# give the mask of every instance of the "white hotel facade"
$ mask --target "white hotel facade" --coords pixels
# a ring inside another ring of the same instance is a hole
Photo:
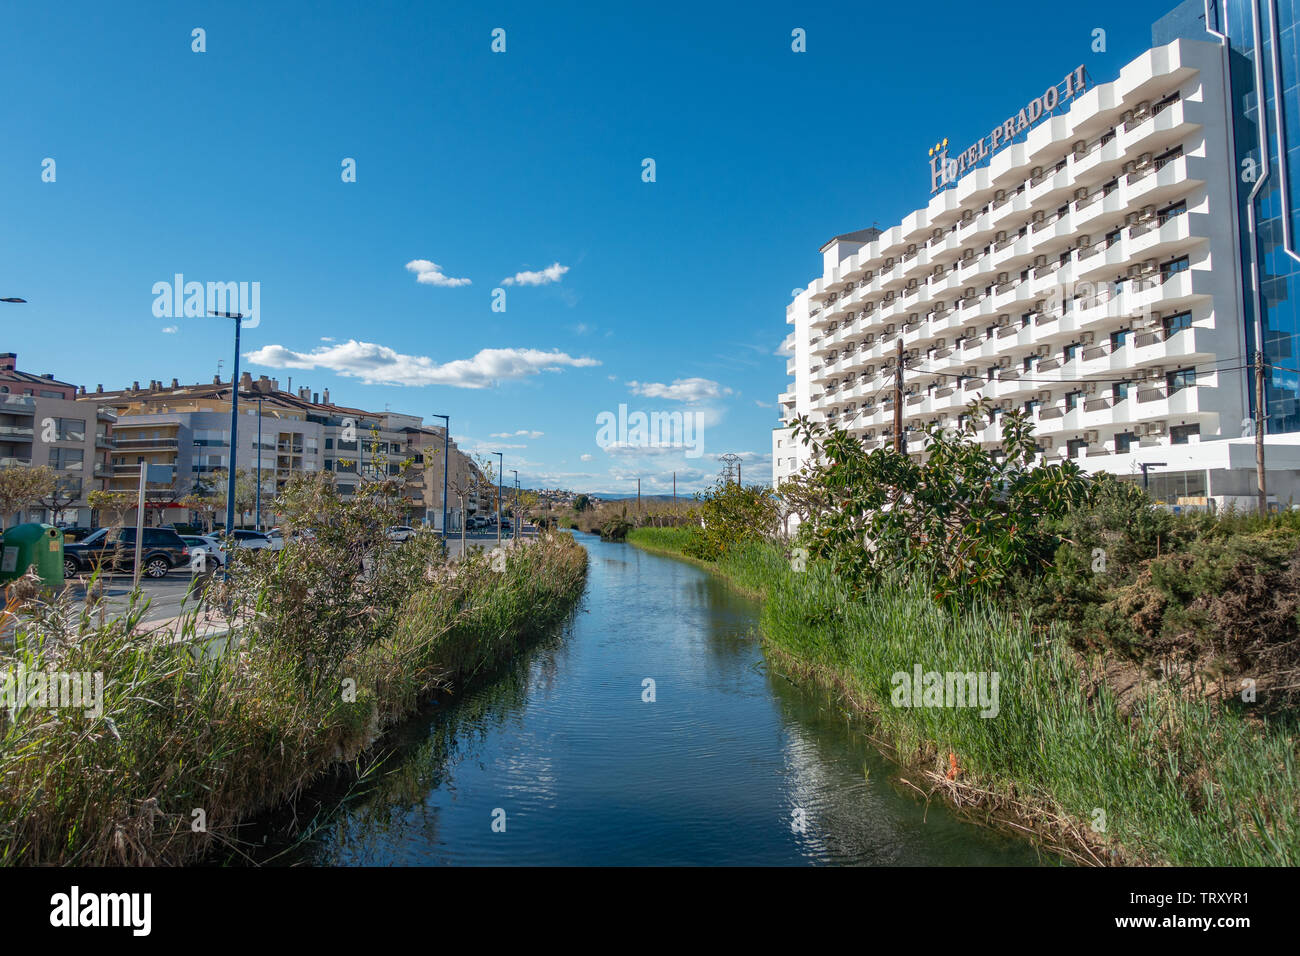
[[[1050,90],[1045,103],[1040,97],[954,161],[951,151],[931,159],[933,198],[894,226],[839,235],[822,247],[823,272],[787,306],[790,387],[779,398],[783,426],[773,431],[774,487],[805,464],[810,451],[793,439],[788,425],[797,415],[834,423],[874,448],[893,441],[894,360],[901,339],[904,358],[903,419],[909,453],[923,454],[926,423],[957,424],[970,400],[985,398],[1000,410],[1019,409],[1031,414],[1044,456],[1075,459],[1088,473],[1103,470],[1140,479],[1146,462],[1153,496],[1172,505],[1253,505],[1256,448],[1249,426],[1254,378],[1243,316],[1243,274],[1227,55],[1217,43],[1179,39],[1130,61],[1113,81],[1095,84],[1079,68]],[[1295,434],[1268,436],[1269,498],[1300,501],[1300,442]],[[997,421],[980,436],[989,448],[1000,443]]]

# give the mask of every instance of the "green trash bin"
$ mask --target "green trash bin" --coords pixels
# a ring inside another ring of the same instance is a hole
[[[49,587],[58,588],[62,586],[64,578],[63,555],[63,535],[61,530],[49,524],[27,523],[17,525],[4,532],[2,556],[0,563],[0,583],[8,583],[24,575],[34,567],[39,578]]]

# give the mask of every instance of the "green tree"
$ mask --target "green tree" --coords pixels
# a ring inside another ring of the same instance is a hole
[[[56,486],[56,474],[49,466],[33,466],[20,465],[0,469],[0,528],[3,528],[12,514],[26,508],[53,493]]]
[[[855,585],[862,586],[887,573],[922,574],[932,581],[937,600],[961,602],[976,594],[995,592],[1020,572],[1036,573],[1048,566],[1060,541],[1049,523],[1085,499],[1089,483],[1074,461],[1040,465],[1031,421],[1017,411],[1000,415],[1001,445],[995,449],[984,449],[979,435],[993,421],[994,411],[987,401],[972,402],[955,430],[937,424],[927,427],[920,461],[886,446],[869,452],[849,433],[800,417],[793,423],[794,431],[814,452],[809,478],[826,492],[825,505],[812,513],[800,530],[813,555],[829,558]]]

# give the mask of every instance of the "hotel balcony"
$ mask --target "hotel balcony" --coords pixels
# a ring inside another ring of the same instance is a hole
[[[0,457],[0,467],[24,467],[32,465],[32,458],[23,458],[11,456],[5,457]]]
[[[0,425],[0,440],[9,441],[32,441],[34,438],[34,426],[7,425]]]

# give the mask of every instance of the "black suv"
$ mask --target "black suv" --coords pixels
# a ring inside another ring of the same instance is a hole
[[[64,545],[64,568],[65,578],[89,571],[103,564],[105,570],[131,570],[134,563],[136,528],[122,528],[97,531],[84,541]],[[153,580],[163,578],[171,569],[189,563],[189,548],[175,530],[163,528],[145,528],[142,544],[142,572]]]

